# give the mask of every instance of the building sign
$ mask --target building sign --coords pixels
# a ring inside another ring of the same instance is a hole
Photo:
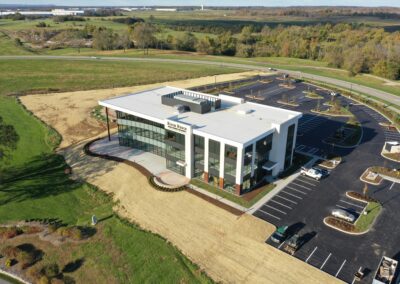
[[[188,127],[174,122],[168,121],[167,122],[165,125],[165,128],[172,131],[179,132],[179,133],[186,134],[188,130]]]

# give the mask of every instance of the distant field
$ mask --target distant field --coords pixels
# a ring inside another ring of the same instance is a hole
[[[122,62],[76,61],[54,60],[41,60],[4,60],[0,61],[0,82],[2,93],[14,92],[30,90],[51,90],[55,91],[78,90],[84,90],[98,88],[107,88],[129,86],[173,80],[193,78],[211,75],[239,72],[237,69],[223,68],[216,66],[211,66],[167,63]]]
[[[9,37],[5,34],[1,32],[0,33],[0,55],[28,55],[33,53],[29,51],[29,50],[21,46],[17,46],[14,41],[14,40]]]
[[[76,55],[99,56],[132,57],[168,58],[175,59],[201,60],[234,63],[262,65],[260,66],[279,68],[291,70],[295,70],[311,74],[324,76],[338,79],[364,85],[398,95],[400,95],[400,87],[387,85],[385,80],[365,75],[349,76],[347,71],[341,69],[329,68],[326,62],[317,61],[302,59],[282,57],[267,57],[245,58],[221,56],[215,56],[203,55],[196,53],[173,51],[150,50],[150,55],[143,55],[142,51],[133,49],[126,52],[120,51],[98,51],[91,49],[81,49],[80,55],[76,49],[61,49],[45,52],[50,55]]]

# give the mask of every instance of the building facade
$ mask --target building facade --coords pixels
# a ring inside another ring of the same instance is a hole
[[[223,95],[216,96],[170,87],[164,87],[98,102],[103,106],[115,110],[117,115],[118,135],[120,145],[132,147],[161,156],[165,158],[166,168],[189,178],[195,178],[239,195],[252,189],[270,177],[275,176],[291,165],[296,139],[297,126],[301,113],[259,104],[247,102],[241,99]]]

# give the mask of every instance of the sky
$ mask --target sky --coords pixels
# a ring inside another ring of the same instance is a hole
[[[236,0],[107,0],[71,0],[69,1],[53,0],[0,0],[0,4],[49,4],[71,6],[133,6],[149,6],[153,5],[168,6],[176,5],[183,6],[194,6],[204,4],[202,5],[209,6],[301,6],[305,5],[310,6],[372,6],[385,6],[400,7],[400,0],[284,0],[286,1],[278,0],[244,0],[240,1]]]

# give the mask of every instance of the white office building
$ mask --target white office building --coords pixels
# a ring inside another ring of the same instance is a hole
[[[137,93],[121,96],[98,102],[106,108],[106,114],[110,108],[116,111],[118,128],[118,136],[120,145],[133,147],[165,157],[166,167],[171,170],[190,178],[196,178],[239,195],[255,188],[269,177],[275,176],[291,165],[295,144],[298,121],[302,114],[297,112],[260,104],[245,101],[240,98],[223,95],[216,96],[173,87],[162,87]]]

